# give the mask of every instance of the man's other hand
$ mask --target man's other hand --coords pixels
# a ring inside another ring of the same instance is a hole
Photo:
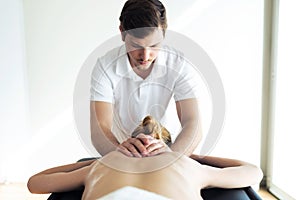
[[[153,138],[151,135],[146,135],[142,133],[135,138],[129,138],[117,147],[117,151],[118,151],[130,157],[140,157],[138,158],[157,155],[164,152],[169,151],[170,151],[170,148],[161,140]]]

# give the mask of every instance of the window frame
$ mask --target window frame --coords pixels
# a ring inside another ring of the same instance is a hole
[[[280,199],[293,200],[295,199],[292,197],[279,187],[273,183],[273,168],[274,134],[275,113],[276,87],[276,74],[277,62],[278,40],[279,9],[279,0],[264,0],[264,23],[263,56],[263,72],[262,105],[262,113],[261,156],[261,167],[264,173],[264,176],[260,186],[267,189],[271,193]]]

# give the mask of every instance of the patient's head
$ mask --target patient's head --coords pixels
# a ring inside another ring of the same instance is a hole
[[[168,130],[159,123],[154,117],[150,116],[146,116],[141,123],[133,132],[131,136],[135,138],[138,134],[142,133],[146,135],[150,135],[154,138],[159,139],[163,141],[169,146],[172,144],[171,141],[171,136]]]

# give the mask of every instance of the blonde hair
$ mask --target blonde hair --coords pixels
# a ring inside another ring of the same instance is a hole
[[[159,139],[166,143],[169,147],[172,143],[171,138],[171,136],[168,130],[159,123],[154,117],[150,116],[146,116],[138,127],[133,131],[131,136],[135,138],[138,134],[142,133],[146,135],[153,135],[154,138]]]

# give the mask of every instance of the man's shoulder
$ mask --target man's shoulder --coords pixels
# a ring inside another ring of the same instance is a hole
[[[159,55],[158,60],[158,64],[161,65],[165,65],[170,69],[174,69],[178,72],[182,70],[184,66],[188,63],[187,60],[182,52],[175,48],[170,46],[164,45],[163,45],[161,49],[161,53]]]
[[[167,64],[180,63],[184,62],[185,60],[184,54],[182,52],[175,48],[167,45],[163,45],[161,49],[161,55],[166,62]]]
[[[161,49],[164,54],[170,56],[171,56],[175,58],[181,58],[183,57],[183,53],[177,49],[173,47],[167,45],[163,45]]]
[[[102,59],[108,59],[115,58],[122,55],[126,54],[125,46],[124,45],[120,45],[120,46],[115,47],[105,53],[101,58]]]
[[[125,62],[123,61],[127,58],[126,55],[126,49],[124,45],[120,45],[122,46],[115,47],[112,49],[108,51],[102,56],[97,59],[98,66],[101,66],[102,70],[106,71],[108,70],[112,71],[110,70],[116,71],[116,67],[119,62]],[[111,73],[112,76],[114,73]]]

